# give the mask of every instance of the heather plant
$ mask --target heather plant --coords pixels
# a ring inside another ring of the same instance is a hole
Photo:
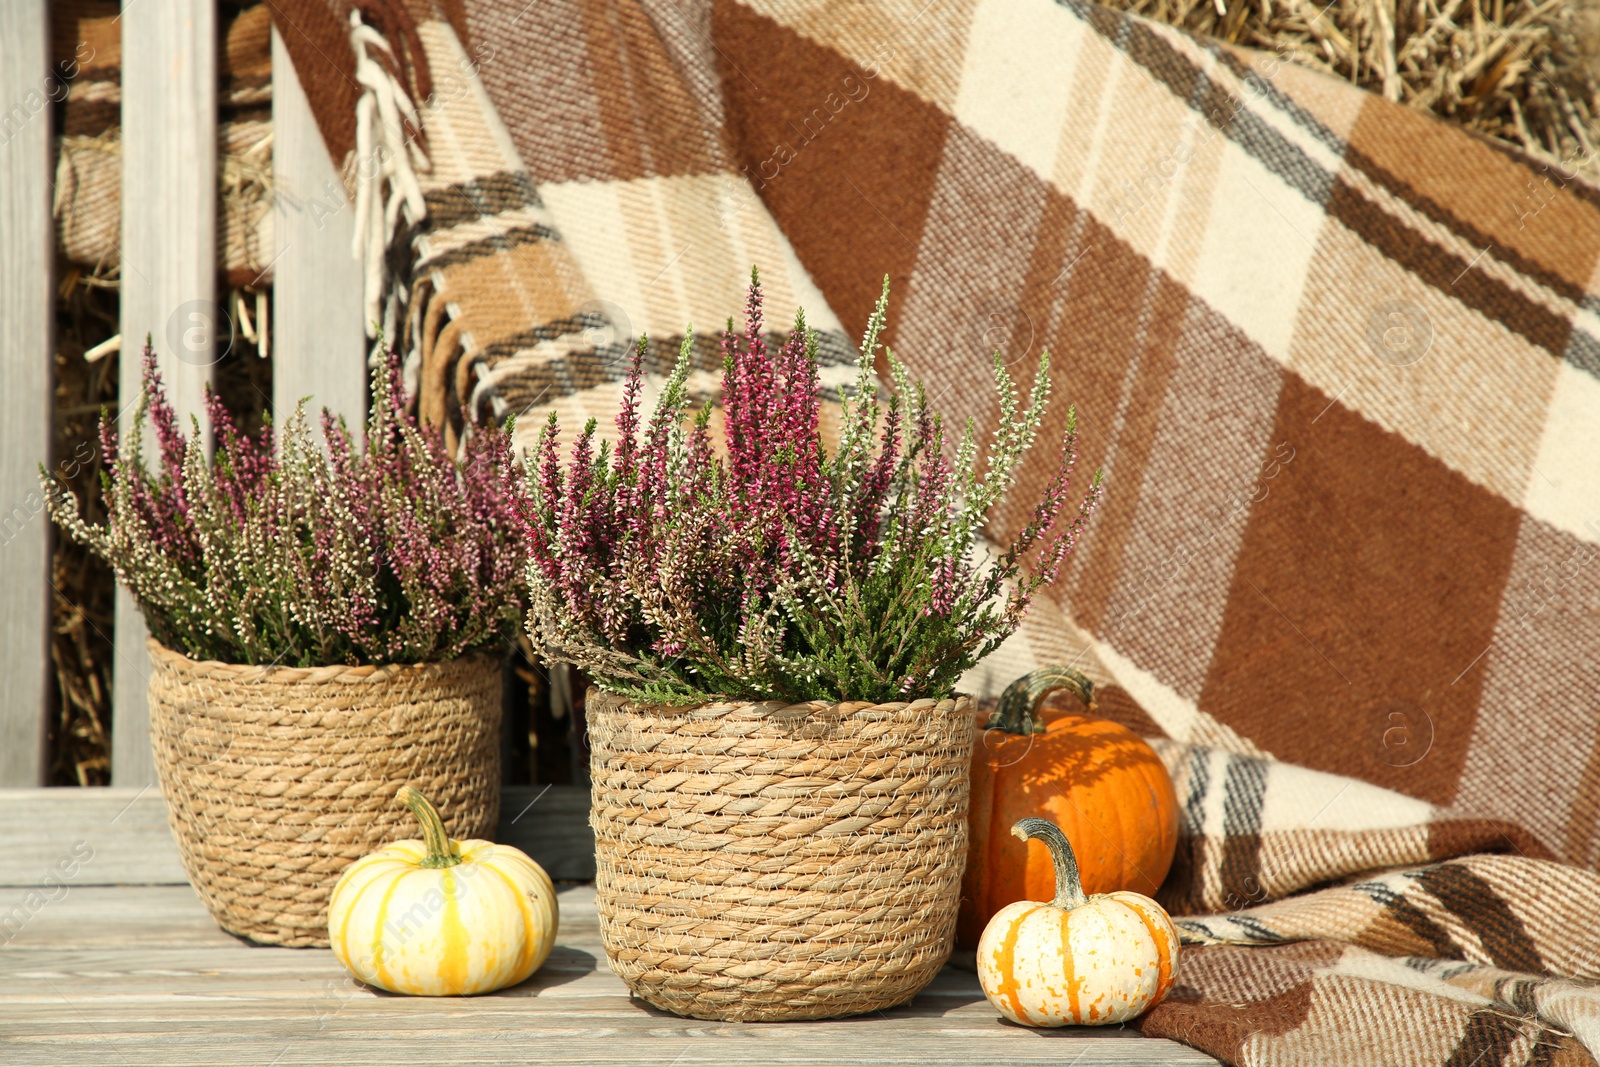
[[[214,448],[210,458],[196,418],[185,435],[164,391],[149,345],[143,356],[143,396],[126,438],[120,441],[111,418],[101,415],[106,525],[84,523],[75,497],[40,470],[51,514],[68,534],[108,561],[137,602],[156,641],[193,658],[237,663],[306,666],[426,662],[500,646],[521,618],[525,544],[515,500],[521,491],[507,425],[472,434],[459,463],[450,456],[440,435],[408,414],[396,355],[374,368],[364,443],[358,445],[344,421],[322,411],[320,440],[310,430],[303,401],[277,435],[270,422],[258,436],[242,433],[224,405],[208,390],[206,404]],[[153,425],[158,460],[154,472],[145,463],[144,427]]]
[[[1097,472],[1069,521],[1060,521],[1076,456],[1075,416],[1070,412],[1057,466],[1024,527],[996,556],[981,538],[990,510],[1015,483],[1024,457],[1038,435],[1050,390],[1048,353],[1042,356],[1026,409],[1001,359],[993,360],[1001,417],[983,460],[971,421],[949,449],[943,421],[893,353],[884,347],[893,389],[881,389],[874,366],[887,308],[888,282],[870,319],[834,451],[825,450],[820,432],[816,337],[799,313],[785,341],[771,348],[763,334],[762,291],[753,274],[742,336],[729,324],[723,339],[724,449],[713,447],[709,405],[692,412],[687,387],[693,339],[687,338],[647,423],[640,410],[646,339],[640,341],[624,384],[615,445],[596,442],[596,422],[585,425],[562,464],[557,417],[552,412],[528,461],[529,633],[550,658],[574,663],[610,690],[661,701],[700,701],[716,697],[883,701],[948,695],[962,674],[1015,632],[1037,590],[1053,580],[1100,498]]]

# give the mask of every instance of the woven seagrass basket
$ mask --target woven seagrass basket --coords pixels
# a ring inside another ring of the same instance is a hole
[[[346,864],[396,839],[421,836],[412,818],[393,801],[399,786],[411,783],[437,804],[452,838],[491,837],[498,819],[501,674],[492,658],[479,656],[432,664],[314,668],[252,667],[191,660],[152,641],[149,701],[156,767],[185,870],[221,928],[262,944],[327,947],[327,904],[332,888]]]
[[[857,1014],[905,1003],[931,980],[950,954],[967,840],[968,778],[974,711],[968,697],[900,703],[720,703],[691,707],[655,706],[592,690],[587,702],[597,862],[597,899],[604,949],[631,992],[660,1009],[697,1018],[737,1021],[801,1020]]]

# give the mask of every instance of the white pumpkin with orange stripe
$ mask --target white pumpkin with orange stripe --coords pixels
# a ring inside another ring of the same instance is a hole
[[[989,1002],[1008,1019],[1023,1025],[1047,1027],[1120,1023],[1139,1015],[1163,999],[1173,984],[1180,938],[1166,912],[1151,898],[1125,891],[1093,896],[1084,895],[1072,846],[1059,828],[1044,819],[1030,818],[1017,821],[1011,832],[1021,839],[1040,837],[1050,849],[1056,870],[1057,894],[1051,903],[1020,901],[1001,908],[986,926],[977,950],[978,976]]]
[[[484,993],[514,985],[528,978],[549,956],[557,932],[558,910],[553,884],[544,870],[519,849],[482,840],[450,840],[435,808],[416,790],[406,785],[396,797],[412,810],[422,827],[425,840],[401,840],[355,862],[343,873],[330,898],[329,935],[334,953],[359,981],[397,993],[434,996]]]

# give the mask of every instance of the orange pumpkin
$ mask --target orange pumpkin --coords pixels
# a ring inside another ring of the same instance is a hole
[[[1080,673],[1064,667],[1047,667],[1022,677],[1005,690],[994,713],[974,740],[969,817],[969,851],[956,938],[961,947],[975,947],[987,923],[1001,908],[1016,901],[1050,899],[1056,888],[1052,855],[1041,840],[1020,841],[1009,830],[1022,818],[1045,818],[1061,827],[1076,854],[1084,892],[1091,895],[1127,890],[1152,897],[1168,872],[1176,848],[1178,807],[1170,776],[1154,751],[1142,739],[1116,723],[1062,712],[1041,719],[1036,709],[1047,695],[1063,688],[1074,693],[1093,711],[1093,683]]]

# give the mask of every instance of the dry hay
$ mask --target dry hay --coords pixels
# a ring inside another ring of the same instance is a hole
[[[52,529],[51,663],[56,697],[50,712],[49,785],[109,785],[110,706],[114,649],[112,644],[114,580],[109,566],[75,542]],[[85,350],[117,331],[119,303],[115,277],[83,272],[81,268],[63,264],[57,302],[53,428],[51,467],[83,501],[86,516],[92,521],[105,521],[100,496],[97,427],[103,405],[115,410],[118,393],[118,361],[114,356],[91,363],[82,358]]]
[[[1600,183],[1600,162],[1593,147],[1600,139],[1600,0],[1258,0],[1103,0],[1114,7],[1229,42],[1269,51],[1522,149],[1563,171]]]

